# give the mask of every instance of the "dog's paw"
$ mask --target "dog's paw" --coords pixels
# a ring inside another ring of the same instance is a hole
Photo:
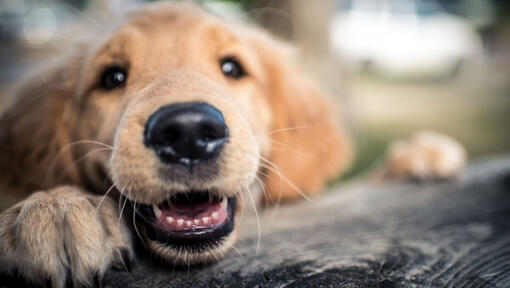
[[[97,287],[100,283],[102,275],[111,266],[130,270],[131,248],[128,234],[124,222],[118,222],[117,206],[112,199],[106,198],[101,201],[101,197],[88,195],[73,187],[62,187],[48,192],[37,192],[24,201],[2,213],[0,217],[0,270],[9,273],[13,273],[34,283],[51,283],[51,287]]]
[[[397,141],[392,143],[387,151],[386,160],[381,175],[383,179],[414,179],[420,181],[443,180],[455,179],[465,167],[466,161],[466,153],[464,148],[454,139],[446,135],[427,131],[421,131],[412,136],[411,140],[405,141]]]

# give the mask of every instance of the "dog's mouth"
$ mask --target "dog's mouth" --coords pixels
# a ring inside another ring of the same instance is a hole
[[[171,248],[182,248],[182,247],[203,249],[209,247],[213,247],[221,245],[223,239],[233,231],[234,225],[234,218],[236,207],[236,197],[229,198],[218,196],[210,192],[204,191],[192,191],[176,194],[163,203],[151,205],[135,205],[136,212],[144,222],[145,226],[146,236],[151,239]]]

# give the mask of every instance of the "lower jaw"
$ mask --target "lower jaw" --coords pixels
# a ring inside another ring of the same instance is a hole
[[[227,236],[224,237],[218,245],[203,246],[199,249],[196,247],[190,249],[190,247],[170,246],[157,240],[153,240],[147,237],[146,240],[148,248],[154,258],[175,266],[179,266],[200,265],[210,264],[218,261],[225,256],[234,244],[237,239],[237,234],[235,230]]]
[[[228,198],[227,215],[227,219],[221,224],[213,228],[199,229],[191,231],[169,231],[161,229],[153,224],[142,216],[139,222],[143,228],[143,233],[146,239],[149,249],[158,256],[168,261],[176,264],[205,263],[217,260],[232,246],[236,237],[234,229],[235,227],[235,217],[238,203],[236,198]]]

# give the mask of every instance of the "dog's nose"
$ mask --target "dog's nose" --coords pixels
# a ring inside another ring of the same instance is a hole
[[[146,124],[144,136],[144,142],[147,147],[154,149],[161,160],[165,163],[180,163],[187,166],[191,166],[205,160],[212,159],[218,155],[229,136],[228,129],[222,114],[215,108],[209,104],[197,102],[181,103],[164,106],[151,115]]]

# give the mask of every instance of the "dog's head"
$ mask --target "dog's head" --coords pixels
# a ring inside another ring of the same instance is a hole
[[[74,166],[52,163],[52,167],[59,167],[67,173],[66,179],[75,179],[100,192],[105,177],[135,207],[138,225],[148,246],[155,254],[175,262],[203,262],[212,260],[232,246],[238,229],[235,224],[243,192],[248,192],[259,177],[270,201],[295,199],[302,192],[311,194],[319,190],[326,180],[339,172],[350,156],[348,143],[338,128],[330,105],[315,86],[295,69],[290,49],[257,29],[224,22],[189,4],[167,4],[152,5],[129,15],[125,21],[105,38],[83,46],[53,73],[45,75],[46,88],[59,79],[66,79],[50,90],[52,104],[37,104],[45,107],[53,122],[55,150],[60,152],[71,143],[88,143],[95,141],[111,146],[99,151],[74,144],[68,157],[58,155],[58,161],[70,161]]]

